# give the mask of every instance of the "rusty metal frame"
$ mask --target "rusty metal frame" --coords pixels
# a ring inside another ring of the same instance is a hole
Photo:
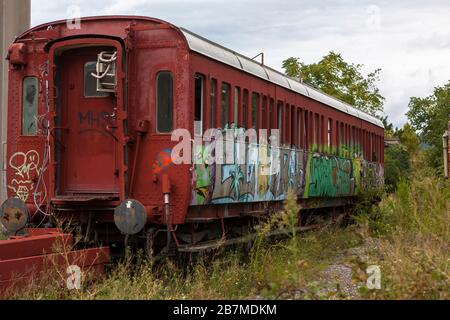
[[[103,274],[105,264],[109,262],[109,247],[103,247],[72,251],[74,243],[73,235],[63,233],[58,229],[27,229],[28,236],[14,237],[9,240],[0,240],[0,298],[7,296],[9,291],[13,292],[18,290],[35,280],[42,280],[44,275],[52,270],[65,275],[66,273],[66,268],[72,265],[77,265],[85,273],[99,275]]]

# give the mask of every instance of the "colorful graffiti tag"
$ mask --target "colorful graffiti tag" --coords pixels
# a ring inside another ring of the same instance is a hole
[[[307,167],[310,168],[310,173],[307,177],[309,181],[306,182],[307,188],[307,192],[308,197],[335,197],[353,195],[354,193],[354,180],[351,160],[332,156],[322,155],[315,153],[310,156]]]
[[[171,156],[172,150],[170,149],[165,149],[158,154],[157,158],[153,164],[152,169],[154,174],[156,175],[160,173],[166,169],[172,164],[172,160]]]
[[[270,160],[267,165],[259,161],[261,157],[261,146],[246,143],[245,148],[247,164],[211,164],[205,163],[193,165],[193,191],[191,205],[222,204],[284,200],[286,194],[289,189],[295,190],[300,198],[327,197],[340,197],[353,196],[366,189],[378,187],[383,185],[384,178],[383,165],[369,162],[362,159],[356,158],[351,159],[330,154],[323,154],[316,152],[309,152],[300,149],[280,148],[265,148]],[[273,164],[278,156],[280,166],[279,170],[274,170]],[[239,147],[234,147],[235,158],[239,157]]]
[[[40,161],[39,153],[35,150],[31,150],[26,153],[22,152],[18,152],[12,155],[9,161],[9,166],[13,169],[14,175],[10,183],[7,187],[16,195],[16,197],[26,202],[28,200],[30,193],[34,190],[35,186],[35,178],[39,175],[40,171],[39,165]]]

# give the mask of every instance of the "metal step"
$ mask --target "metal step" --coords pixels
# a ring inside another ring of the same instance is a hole
[[[78,194],[62,195],[51,199],[52,203],[57,204],[65,204],[68,202],[75,203],[79,203],[97,201],[112,201],[119,200],[119,194],[117,193],[101,194],[83,194],[82,193]]]

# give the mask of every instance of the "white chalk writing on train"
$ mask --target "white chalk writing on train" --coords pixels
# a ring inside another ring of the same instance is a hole
[[[12,155],[9,161],[9,166],[13,169],[14,173],[14,177],[12,178],[8,188],[14,192],[17,198],[21,199],[25,202],[28,200],[30,192],[34,190],[35,184],[34,179],[40,173],[39,164],[40,160],[38,152],[35,150],[31,150],[26,153],[22,152],[18,152]]]

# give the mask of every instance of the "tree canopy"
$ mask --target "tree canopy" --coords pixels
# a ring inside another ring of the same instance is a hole
[[[406,123],[404,126],[398,133],[400,141],[406,148],[410,156],[413,157],[416,155],[419,149],[420,141],[415,131],[414,131],[409,123]]]
[[[379,111],[383,111],[384,98],[380,93],[376,83],[379,79],[381,69],[377,69],[365,77],[361,71],[363,65],[349,63],[344,60],[341,55],[334,52],[331,52],[322,58],[322,60],[316,63],[308,64],[301,62],[300,58],[291,57],[283,61],[283,67],[287,76],[299,78],[326,93],[352,105],[361,110],[369,113],[373,115]]]
[[[389,122],[387,114],[385,117],[381,117],[380,119],[382,122],[384,126],[385,130],[385,137],[390,137],[390,138],[395,136],[396,130],[395,132],[393,124]]]
[[[435,88],[433,93],[429,96],[424,98],[412,97],[409,104],[409,111],[407,112],[407,116],[411,125],[412,129],[419,133],[420,138],[423,143],[427,144],[429,148],[426,150],[427,160],[434,168],[439,169],[443,166],[442,147],[442,135],[447,128],[450,112],[450,80],[447,84]]]

